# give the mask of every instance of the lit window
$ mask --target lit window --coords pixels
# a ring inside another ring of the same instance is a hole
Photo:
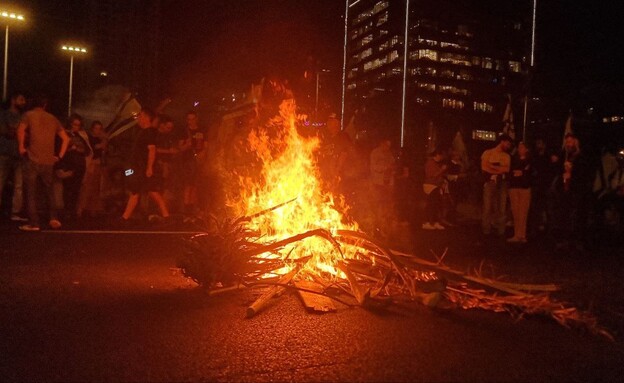
[[[483,57],[482,66],[483,68],[488,69],[492,69],[493,67],[493,60],[490,58],[486,58],[488,57],[484,58]]]
[[[484,102],[473,102],[473,108],[475,111],[484,112],[490,113],[493,112],[493,107],[491,104]]]
[[[429,83],[425,83],[417,82],[417,84],[416,84],[418,88],[430,91],[435,91],[437,85]]]
[[[372,10],[372,13],[375,14],[389,7],[389,1],[387,0],[383,0],[385,1],[380,1],[376,3]]]
[[[489,141],[496,141],[497,137],[497,136],[496,132],[491,131],[477,130],[473,130],[472,133],[472,137],[474,140]]]
[[[510,61],[509,63],[509,67],[510,71],[518,73],[521,72],[521,66],[520,62],[514,61]]]
[[[462,49],[462,46],[458,45],[460,44],[445,42],[440,42],[440,46],[443,48],[452,47],[450,48]]]
[[[397,50],[394,50],[388,54],[388,62],[392,62],[399,58],[399,55]]]
[[[449,53],[440,53],[440,62],[444,62],[451,63],[456,65],[471,66],[472,62],[465,56],[461,54]]]
[[[388,11],[386,11],[378,18],[377,22],[377,26],[379,26],[387,22],[388,21],[388,17],[389,15]]]
[[[417,58],[420,59],[427,59],[435,61],[439,60],[438,59],[438,52],[434,50],[424,49],[419,49],[417,52]]]
[[[442,105],[444,108],[457,109],[463,109],[464,107],[464,102],[460,100],[444,98],[442,101]]]
[[[372,34],[365,36],[361,41],[359,45],[359,46],[363,46],[368,44],[369,43],[373,40],[373,35]]]
[[[430,46],[437,46],[438,44],[438,42],[434,40],[420,38],[419,36],[418,41],[421,45],[422,44]]]
[[[417,104],[422,105],[427,105],[431,102],[428,99],[424,98],[416,98],[415,100]]]
[[[359,55],[360,60],[361,60],[368,57],[372,55],[372,49],[370,48],[367,49],[361,52],[360,57]]]
[[[456,94],[468,95],[469,91],[466,89],[460,88],[450,85],[439,85],[438,87],[438,91]]]

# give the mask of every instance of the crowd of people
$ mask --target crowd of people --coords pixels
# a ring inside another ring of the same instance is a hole
[[[132,134],[130,152],[123,162],[123,169],[107,165],[108,136],[102,123],[94,120],[86,130],[83,118],[77,114],[70,115],[64,126],[57,117],[47,111],[48,101],[44,95],[37,95],[28,101],[24,94],[16,93],[10,99],[8,108],[2,112],[0,120],[0,196],[9,197],[0,199],[0,203],[8,203],[11,207],[1,206],[4,211],[9,211],[10,220],[18,223],[21,231],[39,231],[42,226],[40,214],[47,209],[48,228],[60,229],[64,220],[77,221],[89,217],[95,218],[117,213],[121,223],[130,220],[144,195],[153,201],[158,214],[147,214],[152,220],[165,221],[169,219],[171,207],[177,208],[176,200],[182,205],[179,209],[186,221],[196,219],[198,211],[198,184],[199,180],[198,159],[203,150],[206,131],[199,126],[197,112],[189,111],[186,115],[186,124],[182,132],[174,131],[174,121],[167,115],[157,114],[149,108],[143,108],[136,118],[136,127]],[[111,203],[111,199],[124,200],[124,207]],[[142,203],[142,210],[151,211],[147,203]]]
[[[562,150],[549,150],[543,139],[536,139],[532,148],[505,135],[499,136],[496,145],[482,153],[477,172],[471,172],[461,152],[436,148],[428,154],[422,172],[422,193],[412,185],[419,178],[411,160],[403,151],[393,151],[391,138],[382,137],[371,150],[364,150],[342,129],[336,115],[331,115],[320,133],[321,145],[318,156],[320,174],[327,188],[344,196],[363,228],[383,238],[397,225],[418,224],[422,230],[443,230],[459,224],[458,202],[469,200],[470,184],[479,184],[481,208],[481,228],[483,235],[503,237],[511,226],[514,233],[506,240],[511,243],[524,243],[541,233],[550,233],[561,247],[577,246],[587,227],[591,211],[602,213],[608,210],[624,216],[624,152],[618,156],[619,171],[608,176],[609,192],[597,198],[591,191],[595,173],[575,134],[566,134]],[[185,222],[194,221],[206,207],[200,202],[218,186],[203,182],[201,159],[205,160],[208,149],[207,130],[201,127],[196,111],[186,113],[183,129],[176,129],[173,118],[144,107],[138,115],[129,150],[121,168],[106,163],[110,140],[101,121],[93,121],[86,130],[82,116],[73,113],[64,125],[46,110],[48,103],[44,96],[36,96],[29,100],[21,93],[12,96],[0,119],[0,195],[11,220],[20,223],[20,230],[37,231],[41,229],[40,212],[47,207],[48,226],[53,229],[61,228],[63,220],[80,220],[86,217],[116,216],[118,221],[125,223],[133,217],[138,207],[150,221],[167,222],[173,213],[179,213]],[[416,211],[416,200],[424,200],[424,210]]]
[[[580,140],[575,134],[567,133],[561,150],[549,150],[542,138],[536,139],[532,149],[524,142],[515,142],[510,136],[503,134],[499,136],[495,146],[483,152],[480,159],[480,179],[478,183],[482,185],[481,228],[483,235],[503,237],[509,226],[513,227],[513,235],[505,240],[510,243],[526,243],[531,236],[535,237],[542,233],[547,234],[554,238],[558,248],[582,248],[590,224],[601,226],[606,209],[614,212],[619,216],[623,216],[624,188],[621,175],[624,165],[624,153],[619,153],[617,157],[619,168],[611,177],[605,195],[597,196],[593,185],[597,173],[588,157],[581,148]],[[421,228],[427,230],[443,230],[455,224],[448,219],[448,211],[455,211],[454,202],[462,196],[457,187],[458,174],[468,175],[452,160],[446,160],[445,152],[434,150],[429,156],[426,163],[423,190],[426,195],[425,221]]]

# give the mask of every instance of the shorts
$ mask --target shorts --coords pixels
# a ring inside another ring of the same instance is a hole
[[[126,186],[129,191],[133,194],[137,194],[149,192],[162,192],[163,188],[163,180],[162,175],[154,173],[150,178],[145,175],[145,170],[136,170],[131,174],[126,177]]]

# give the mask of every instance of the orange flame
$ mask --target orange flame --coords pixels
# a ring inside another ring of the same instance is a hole
[[[283,239],[315,229],[325,229],[333,233],[340,229],[357,230],[357,224],[345,223],[342,214],[335,209],[336,198],[330,193],[323,191],[314,154],[320,145],[318,137],[305,138],[298,134],[294,100],[284,100],[280,106],[280,115],[269,122],[270,126],[277,127],[271,138],[265,128],[260,128],[251,132],[248,137],[248,144],[262,162],[262,181],[254,183],[246,179],[241,179],[242,193],[242,209],[245,215],[250,215],[294,199],[294,201],[266,214],[254,218],[250,223],[250,227],[263,233],[270,242]],[[341,256],[329,241],[316,237],[310,237],[294,244],[290,249],[285,249],[284,254],[289,254],[289,259],[311,256],[310,267],[336,275],[335,263]],[[351,258],[350,249],[342,249],[343,256]],[[276,155],[276,148],[280,149]]]

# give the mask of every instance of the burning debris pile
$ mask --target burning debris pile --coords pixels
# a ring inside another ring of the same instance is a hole
[[[247,317],[255,315],[274,297],[289,289],[297,290],[307,308],[314,311],[336,311],[335,301],[348,306],[357,305],[368,308],[417,302],[433,308],[440,305],[508,312],[517,317],[536,314],[549,316],[565,326],[579,326],[611,339],[608,332],[598,326],[593,316],[551,299],[549,293],[557,290],[557,286],[512,284],[463,273],[449,268],[442,263],[444,255],[433,262],[411,255],[390,250],[359,230],[357,224],[347,219],[340,200],[323,190],[315,160],[315,152],[319,145],[318,137],[304,138],[297,129],[298,120],[293,99],[274,97],[279,100],[279,114],[255,125],[247,137],[248,153],[255,153],[262,166],[258,177],[239,174],[240,190],[230,204],[237,219],[224,219],[214,229],[188,239],[185,255],[179,264],[185,275],[215,294],[248,287],[266,287],[263,293],[247,310]]]

